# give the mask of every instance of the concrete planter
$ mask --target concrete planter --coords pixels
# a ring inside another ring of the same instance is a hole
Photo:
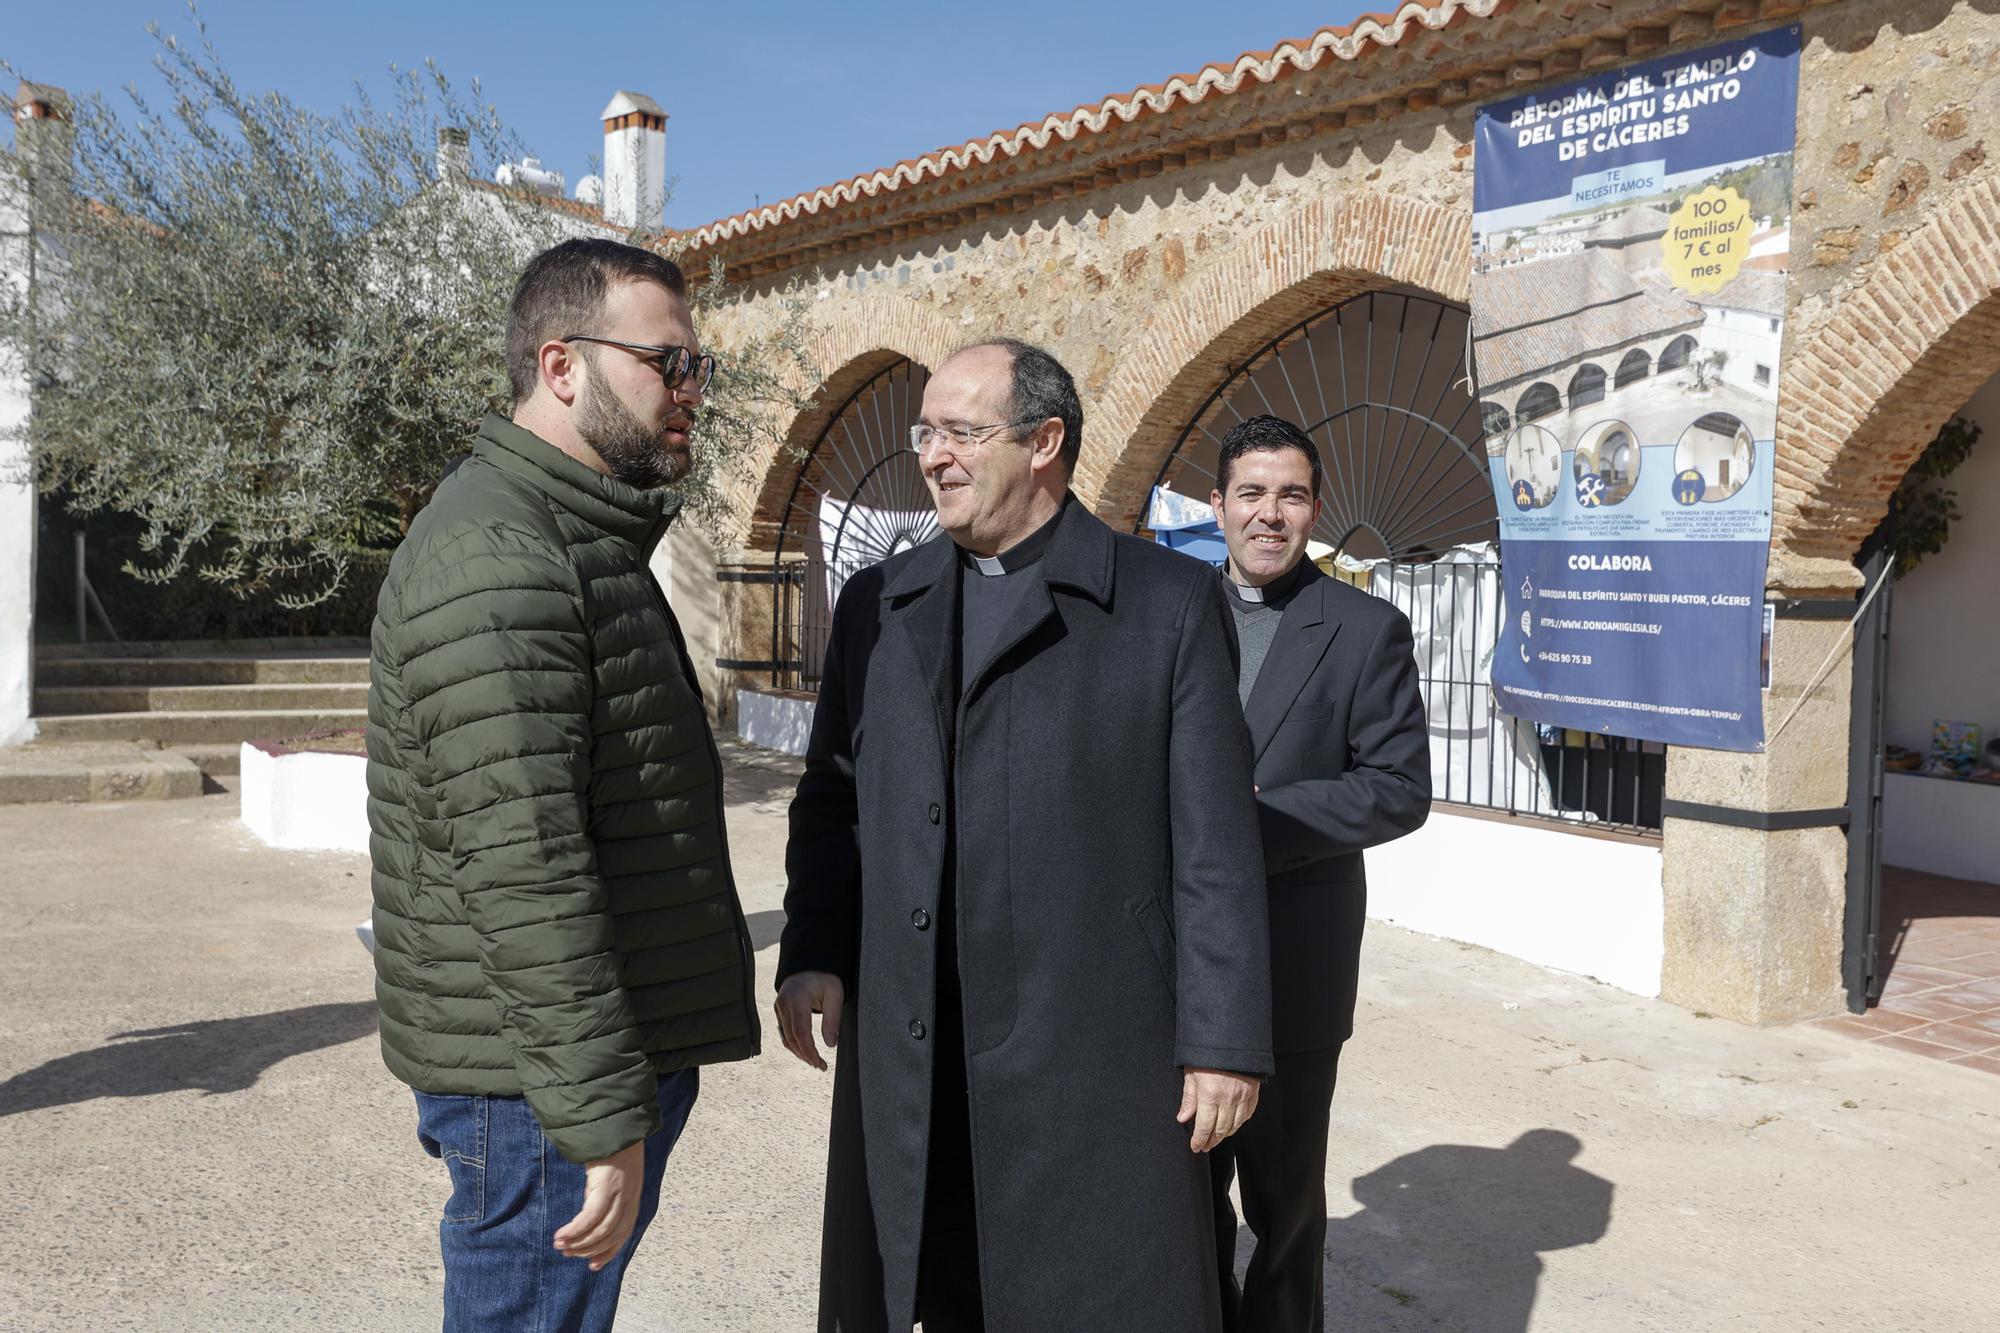
[[[737,731],[740,737],[751,744],[797,756],[805,755],[812,724],[816,695],[798,691],[738,689]]]
[[[241,745],[240,791],[241,819],[261,840],[274,847],[296,850],[337,850],[365,853],[368,849],[365,756],[330,745],[315,749],[314,742],[327,737],[305,737],[284,741],[247,741]]]

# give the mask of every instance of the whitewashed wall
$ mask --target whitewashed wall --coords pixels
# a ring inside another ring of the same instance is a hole
[[[1662,854],[1659,842],[1577,834],[1529,820],[1497,820],[1436,810],[1418,832],[1366,854],[1370,917],[1428,934],[1479,945],[1532,962],[1587,976],[1642,996],[1658,996],[1664,950]]]
[[[29,392],[23,366],[10,349],[0,346],[0,746],[31,739],[33,601],[36,517],[36,493],[29,479],[26,441],[18,436],[28,414]],[[0,282],[24,292],[27,282],[27,218],[10,176],[0,187]]]
[[[1988,739],[2000,734],[2000,569],[2000,375],[1978,390],[1962,414],[1983,426],[1984,436],[1946,484],[1956,493],[1959,512],[1945,547],[1896,584],[1891,613],[1891,651],[1885,714],[1886,741],[1927,753],[1934,719],[1974,722]],[[1889,864],[2000,883],[2000,859],[1994,856],[1994,829],[2000,829],[2000,785],[1965,789],[1937,780],[1906,779],[1885,803],[1885,859]]]

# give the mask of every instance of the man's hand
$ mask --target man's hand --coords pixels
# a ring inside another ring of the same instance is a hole
[[[1242,1127],[1254,1113],[1259,1099],[1259,1080],[1252,1076],[1211,1069],[1189,1068],[1184,1071],[1184,1092],[1177,1119],[1182,1124],[1194,1124],[1190,1147],[1196,1153],[1207,1152]]]
[[[600,1271],[627,1243],[635,1227],[643,1187],[645,1142],[641,1139],[608,1158],[587,1162],[584,1203],[578,1215],[554,1234],[554,1248],[567,1257],[586,1259],[592,1272]]]
[[[781,985],[773,1007],[784,1046],[802,1061],[823,1072],[828,1067],[812,1036],[811,1014],[823,1013],[822,1036],[829,1051],[838,1045],[844,999],[843,982],[831,973],[807,971],[792,974]]]

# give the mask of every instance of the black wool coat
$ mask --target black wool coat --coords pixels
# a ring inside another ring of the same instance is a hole
[[[1184,1066],[1270,1073],[1269,938],[1250,759],[1222,593],[1206,565],[1113,531],[1075,502],[1067,506],[1043,559],[1044,579],[1001,632],[998,652],[952,703],[952,660],[959,581],[953,545],[941,538],[853,577],[839,600],[804,773],[793,804],[780,980],[804,969],[840,974],[849,997],[837,1056],[822,1257],[820,1328],[852,1333],[910,1326],[922,1225],[931,1096],[938,901],[948,847],[953,861],[984,1306],[991,1333],[1211,1331],[1220,1328],[1207,1166],[1176,1119]]]
[[[1409,622],[1394,605],[1313,569],[1288,604],[1244,709],[1255,757],[1255,784],[1269,882],[1275,1049],[1280,1052],[1322,1049],[1342,1043],[1352,1032],[1366,904],[1365,850],[1412,831],[1426,820],[1431,800],[1429,742]]]

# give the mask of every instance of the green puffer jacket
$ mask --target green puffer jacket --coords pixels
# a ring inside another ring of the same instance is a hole
[[[396,554],[379,597],[372,642],[367,749],[378,995],[384,1056],[393,1074],[426,1093],[525,1095],[545,1132],[563,1156],[578,1162],[607,1157],[658,1128],[657,1076],[691,1066],[753,1057],[760,1046],[751,950],[727,855],[719,759],[678,627],[646,563],[679,503],[601,476],[509,421],[489,416],[469,459],[441,485]]]

